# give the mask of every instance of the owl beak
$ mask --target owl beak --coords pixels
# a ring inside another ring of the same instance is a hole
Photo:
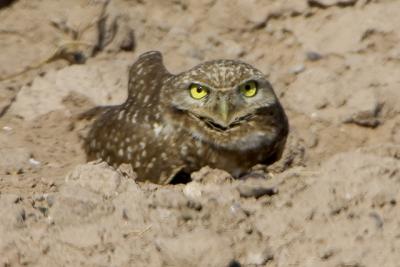
[[[220,98],[219,107],[219,111],[223,121],[227,126],[229,124],[228,119],[229,112],[229,108],[227,99],[223,99],[225,98],[221,99]]]

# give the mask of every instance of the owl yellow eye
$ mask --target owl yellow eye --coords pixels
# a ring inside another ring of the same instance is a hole
[[[240,93],[246,97],[252,97],[256,95],[257,91],[257,83],[254,81],[250,81],[243,84],[239,87]]]
[[[189,89],[191,97],[198,100],[203,98],[208,95],[208,89],[198,84],[191,84]]]

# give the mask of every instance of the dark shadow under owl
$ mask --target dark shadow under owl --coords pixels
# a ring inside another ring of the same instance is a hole
[[[130,69],[127,101],[120,105],[107,107],[94,123],[85,141],[85,149],[89,160],[102,159],[111,165],[118,166],[123,163],[130,163],[141,181],[146,180],[157,183],[169,183],[178,172],[188,174],[205,166],[226,170],[236,177],[243,175],[255,164],[271,164],[281,157],[288,133],[288,121],[284,111],[265,75],[250,65],[236,60],[218,60],[206,62],[177,75],[170,74],[163,64],[161,53],[152,51],[141,55]]]

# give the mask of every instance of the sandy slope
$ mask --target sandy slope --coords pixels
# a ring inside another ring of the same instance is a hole
[[[400,1],[368,0],[218,1],[139,1],[113,0],[108,6],[102,31],[107,38],[117,29],[111,42],[99,39],[98,19],[103,1],[20,0],[0,10],[0,79],[22,71],[51,56],[57,47],[71,41],[71,36],[62,32],[66,27],[78,31],[93,22],[95,24],[80,35],[78,46],[65,46],[60,60],[51,60],[38,68],[0,83],[0,266],[331,266],[399,266],[400,258],[400,57]],[[289,116],[292,134],[284,157],[267,180],[254,179],[235,181],[224,171],[205,168],[192,175],[193,181],[187,184],[164,186],[134,183],[134,175],[125,169],[114,170],[102,163],[86,163],[80,142],[87,129],[87,122],[77,120],[76,115],[95,105],[121,103],[125,98],[128,67],[140,53],[153,49],[162,51],[170,72],[179,72],[205,60],[219,58],[238,58],[254,65],[268,74]],[[72,64],[84,58],[85,64]],[[94,57],[93,46],[99,48]]]

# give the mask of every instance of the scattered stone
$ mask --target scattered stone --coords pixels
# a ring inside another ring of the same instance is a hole
[[[200,202],[193,200],[189,200],[187,203],[187,207],[191,209],[193,209],[197,211],[201,211],[202,209],[202,204]]]
[[[366,127],[375,128],[381,124],[381,122],[377,117],[376,119],[376,114],[368,112],[360,112],[355,116],[344,120],[344,123],[353,123],[360,126]]]
[[[136,45],[136,43],[133,29],[128,29],[125,36],[124,37],[121,41],[120,44],[120,49],[124,51],[132,51],[135,49]]]
[[[379,112],[383,106],[379,102],[377,96],[370,90],[360,90],[358,93],[350,98],[347,103],[348,112],[343,122],[346,123],[353,123],[361,126],[375,128],[381,123],[378,117]]]
[[[17,210],[15,216],[15,226],[18,227],[22,227],[24,225],[26,218],[26,214],[25,209],[21,208]]]
[[[335,5],[340,6],[348,6],[355,5],[358,0],[308,0],[308,2],[310,6],[314,6],[324,8],[330,7]]]
[[[397,122],[393,127],[391,131],[391,133],[392,139],[394,143],[400,144],[400,122]]]
[[[278,189],[273,187],[269,188],[255,187],[244,185],[238,187],[238,191],[239,191],[241,197],[246,197],[244,198],[253,197],[258,198],[265,195],[271,196],[274,195],[278,193]]]
[[[259,266],[264,265],[269,261],[273,259],[274,257],[273,253],[270,248],[266,247],[268,248],[263,249],[261,248],[255,249],[251,249],[248,253],[245,262],[245,264],[254,265]]]
[[[180,212],[180,218],[185,221],[188,221],[193,219],[194,218],[194,214],[193,210],[185,209]]]
[[[236,202],[232,204],[229,209],[230,209],[230,211],[235,217],[236,218],[242,218],[244,219],[250,215],[250,213],[248,211],[244,210],[242,206],[241,206],[239,202]]]
[[[381,216],[376,212],[371,212],[369,215],[374,221],[375,224],[377,229],[382,229],[384,224],[384,222]]]
[[[85,27],[85,21],[92,21],[96,26],[86,31],[84,43],[95,40],[98,12],[97,4],[107,2],[122,16],[118,19],[107,9],[106,31],[118,26],[118,32],[106,32],[105,40],[118,33],[96,58],[87,58],[86,65],[66,66],[64,60],[45,65],[42,70],[32,71],[15,79],[15,89],[8,94],[6,85],[1,81],[0,103],[11,104],[0,115],[0,173],[5,170],[2,164],[25,148],[34,152],[12,162],[16,168],[11,175],[0,174],[0,266],[77,266],[81,265],[100,266],[287,266],[397,266],[398,256],[394,242],[400,238],[398,230],[400,136],[399,111],[399,70],[395,67],[400,57],[396,46],[399,34],[397,13],[400,9],[399,1],[378,1],[358,0],[355,8],[332,8],[325,10],[307,6],[307,1],[209,0],[186,3],[171,1],[162,5],[154,1],[101,1],[95,0],[82,9],[78,6],[68,9],[67,0],[54,5],[47,1],[19,1],[11,8],[2,9],[1,36],[4,40],[5,61],[1,74],[25,69],[23,65],[37,60],[31,53],[50,51],[58,38],[47,24],[49,16],[41,16],[45,6],[47,15],[62,15],[59,9],[72,11],[64,14],[71,23]],[[64,126],[66,135],[47,143],[56,133],[48,123],[64,125],[68,116],[86,105],[108,105],[121,103],[125,99],[127,70],[136,55],[117,51],[135,49],[134,33],[141,41],[139,50],[155,49],[153,44],[165,52],[165,64],[174,73],[200,61],[223,57],[238,57],[246,52],[244,61],[266,68],[291,120],[291,133],[280,165],[261,166],[244,181],[235,180],[226,172],[205,168],[193,174],[194,180],[186,184],[164,185],[137,183],[131,166],[122,166],[117,170],[99,163],[73,167],[66,182],[58,178],[73,165],[84,160],[76,139],[69,139],[81,126],[76,123],[75,128]],[[388,35],[374,35],[367,50],[362,50],[367,43],[359,41],[365,29],[375,29]],[[289,63],[297,64],[303,63],[306,69],[297,76],[279,67]],[[347,117],[355,124],[375,125],[373,119],[386,123],[377,129],[341,125]],[[257,198],[259,189],[268,189],[279,188],[279,195]],[[85,54],[73,53],[73,62],[81,62]],[[30,33],[26,32],[26,22],[15,17],[29,17]],[[41,161],[40,168],[34,168],[30,159]],[[136,30],[121,31],[124,22]],[[367,98],[359,103],[352,98],[365,98],[362,91],[368,91]],[[193,24],[182,22],[182,11]],[[239,192],[240,184],[247,191],[246,198]],[[208,38],[212,33],[220,43],[211,42]],[[41,37],[41,42],[28,42],[35,36]],[[375,102],[383,106],[374,115]],[[74,97],[78,92],[86,102]],[[19,87],[33,80],[32,86]],[[58,146],[55,150],[44,143]],[[294,12],[298,5],[306,6]],[[314,64],[323,55],[324,59]],[[300,128],[305,132],[295,133]]]
[[[302,72],[306,70],[304,69],[306,69],[304,64],[301,64],[297,65],[289,69],[289,73],[294,74],[296,75],[301,73]]]
[[[36,166],[40,165],[40,161],[33,159],[35,158],[31,158],[30,157],[29,162],[31,165]]]
[[[152,194],[152,205],[155,207],[161,207],[171,209],[180,209],[186,207],[187,207],[188,200],[181,192],[174,190],[169,189],[171,188],[160,188]]]
[[[50,207],[52,207],[54,203],[54,198],[55,200],[54,195],[49,195],[46,197],[47,205]]]
[[[252,197],[258,198],[263,196],[265,195],[270,196],[274,195],[278,193],[278,189],[275,187],[270,185],[267,180],[261,179],[257,178],[259,179],[249,179],[242,181],[237,185],[237,189],[239,192],[241,197],[247,198]]]
[[[327,249],[326,249],[321,252],[320,251],[319,257],[323,260],[325,261],[331,258],[336,254],[339,252],[335,249],[333,248],[329,248]]]
[[[306,56],[307,60],[312,61],[317,61],[321,59],[322,59],[322,55],[316,52],[310,51],[309,50],[306,54]]]

